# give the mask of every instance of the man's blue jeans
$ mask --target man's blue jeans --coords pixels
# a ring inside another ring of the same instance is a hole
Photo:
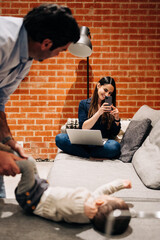
[[[64,151],[64,152],[69,154],[78,156],[86,158],[92,157],[97,158],[110,158],[110,159],[118,157],[120,154],[120,145],[117,141],[113,140],[109,140],[102,146],[84,145],[71,144],[71,143],[67,134],[63,133],[56,135],[56,143],[57,147]]]
[[[3,178],[3,176],[0,176],[0,198],[5,198],[6,196],[4,183]]]

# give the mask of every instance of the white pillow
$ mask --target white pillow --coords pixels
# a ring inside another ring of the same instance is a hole
[[[137,173],[141,179],[144,184],[149,188],[156,189],[160,189],[160,119],[154,126],[151,131],[149,135],[144,142],[141,147],[137,150],[132,159],[132,163]]]
[[[133,120],[142,120],[147,118],[151,120],[151,125],[154,127],[156,123],[160,120],[160,110],[157,110],[153,109],[150,107],[146,105],[143,105],[135,114],[132,119]]]

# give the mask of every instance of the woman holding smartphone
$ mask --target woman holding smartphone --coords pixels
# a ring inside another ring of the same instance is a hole
[[[78,115],[79,121],[79,129],[96,129],[101,131],[102,137],[108,139],[102,146],[84,145],[71,144],[67,134],[61,133],[56,136],[56,144],[58,148],[69,154],[89,158],[91,157],[96,158],[108,158],[112,159],[118,157],[120,153],[120,145],[117,141],[113,140],[120,131],[120,123],[119,112],[116,106],[116,85],[114,79],[110,77],[102,77],[96,85],[94,92],[92,97],[88,99],[82,100],[79,105]],[[108,101],[112,96],[112,105],[110,106]]]

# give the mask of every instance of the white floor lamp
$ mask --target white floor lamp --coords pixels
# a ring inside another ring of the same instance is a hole
[[[70,53],[76,56],[81,57],[87,57],[87,98],[89,98],[89,56],[91,55],[92,51],[92,44],[90,40],[90,36],[91,37],[89,28],[85,26],[81,26],[83,27],[80,27],[80,39],[75,43],[70,44],[69,48],[68,49]]]

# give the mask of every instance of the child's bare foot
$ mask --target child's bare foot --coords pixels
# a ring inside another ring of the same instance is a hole
[[[131,188],[132,186],[131,181],[127,179],[125,180],[123,180],[123,184],[125,188]]]

